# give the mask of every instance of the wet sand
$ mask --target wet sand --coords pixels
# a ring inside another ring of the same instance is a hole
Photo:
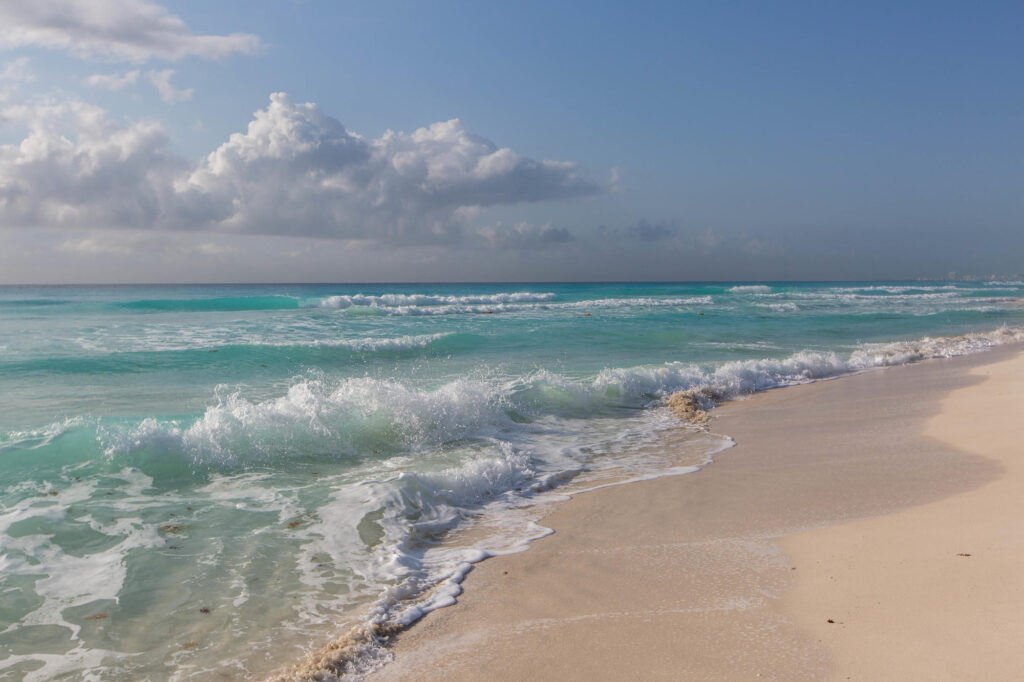
[[[699,473],[618,486],[578,495],[543,520],[556,533],[535,542],[527,552],[489,559],[472,570],[458,604],[432,613],[396,639],[393,660],[373,680],[738,679],[1023,679],[1024,586],[1024,356],[1019,345],[961,358],[926,362],[763,393],[716,409],[711,430],[733,436],[738,443]]]

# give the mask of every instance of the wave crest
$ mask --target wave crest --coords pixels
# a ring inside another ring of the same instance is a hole
[[[728,289],[729,293],[740,294],[767,294],[772,292],[772,287],[765,285],[740,285],[738,286],[734,286]]]
[[[405,452],[437,447],[463,439],[509,439],[526,424],[547,416],[568,417],[606,416],[647,406],[679,391],[697,390],[709,404],[768,389],[843,375],[876,367],[904,364],[928,358],[959,356],[1005,343],[1024,340],[1024,328],[1003,328],[990,332],[861,346],[845,358],[834,352],[800,351],[787,357],[735,361],[714,365],[671,362],[660,365],[604,369],[589,379],[574,379],[545,370],[510,379],[461,378],[431,389],[371,378],[349,378],[333,382],[315,378],[301,379],[279,397],[256,403],[236,392],[217,395],[219,400],[189,425],[147,418],[133,427],[103,427],[100,439],[108,455],[129,455],[142,452],[178,452],[198,464],[233,465],[296,453],[357,457],[368,452]]]
[[[555,293],[512,292],[483,295],[452,296],[417,294],[392,294],[370,295],[358,294],[329,296],[319,300],[316,304],[318,308],[342,309],[357,306],[384,308],[400,308],[412,306],[475,305],[539,302],[554,300]]]
[[[367,452],[404,450],[439,445],[505,423],[508,419],[503,408],[502,395],[485,382],[468,379],[454,380],[432,391],[410,388],[399,382],[356,377],[333,384],[323,379],[305,379],[291,386],[284,396],[260,402],[250,401],[237,392],[223,395],[189,426],[147,418],[133,428],[105,428],[100,439],[108,456],[153,452],[184,454],[196,464],[231,465],[296,453],[341,456]]]
[[[412,316],[503,313],[557,310],[578,310],[643,307],[672,307],[713,304],[712,296],[696,296],[692,297],[659,298],[645,297],[615,298],[556,302],[548,299],[526,302],[505,302],[473,303],[466,301],[455,303],[389,305],[367,297],[355,299],[351,297],[331,297],[321,307],[349,310],[371,310],[381,314],[400,316]]]

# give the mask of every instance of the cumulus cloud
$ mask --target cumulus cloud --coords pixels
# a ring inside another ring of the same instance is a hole
[[[34,0],[30,2],[0,2],[0,44],[9,47],[34,46],[64,50],[77,57],[110,61],[124,61],[140,63],[153,59],[177,60],[187,56],[218,58],[234,54],[252,54],[260,48],[260,39],[252,34],[202,35],[193,33],[183,21],[163,7],[147,0]]]
[[[237,133],[212,153],[180,186],[210,202],[215,213],[210,220],[220,228],[236,231],[303,234],[406,242],[444,241],[457,238],[462,219],[481,207],[575,197],[600,193],[603,187],[583,177],[574,163],[532,160],[468,132],[457,118],[408,133],[389,131],[376,140],[348,132],[340,122],[322,113],[313,103],[296,104],[285,93],[274,93],[267,108],[257,112],[245,133]]]
[[[550,224],[536,225],[523,222],[508,226],[501,224],[477,228],[476,233],[484,239],[487,244],[494,248],[537,249],[565,243],[573,240],[573,235],[564,228],[554,228]]]
[[[102,109],[79,102],[42,102],[8,106],[0,110],[0,120],[23,125],[29,129],[26,137],[17,145],[0,145],[0,223],[10,226],[149,226],[158,223],[173,200],[171,184],[174,176],[187,170],[185,164],[169,152],[166,134],[158,123],[145,120],[121,127],[110,120]],[[76,131],[72,138],[63,133],[69,128]]]
[[[284,93],[274,93],[267,108],[256,112],[246,131],[234,134],[194,167],[172,154],[162,126],[149,120],[119,126],[98,108],[75,102],[44,102],[0,108],[0,118],[22,124],[29,132],[19,145],[0,145],[0,224],[11,226],[63,226],[201,229],[227,232],[315,236],[398,244],[446,243],[462,237],[465,222],[488,206],[569,198],[598,194],[607,188],[586,178],[573,162],[533,160],[468,132],[457,118],[406,133],[389,131],[373,140],[351,132],[312,103],[296,104]],[[519,246],[564,241],[571,237],[567,231],[547,226],[498,227],[478,234],[495,245]]]

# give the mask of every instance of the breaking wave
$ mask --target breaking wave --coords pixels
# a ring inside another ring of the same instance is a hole
[[[395,337],[367,337],[352,339],[330,340],[313,340],[301,345],[308,347],[323,348],[340,348],[360,352],[376,352],[413,350],[426,348],[437,341],[455,335],[455,332],[439,332],[441,333],[415,335]],[[287,344],[283,343],[274,345],[290,346],[295,344]]]
[[[776,312],[795,312],[800,310],[799,306],[795,303],[791,302],[784,302],[782,303],[778,303],[758,304],[759,307],[763,307]]]
[[[877,367],[905,364],[929,358],[957,356],[1024,339],[1024,328],[1004,327],[995,331],[861,346],[845,357],[835,352],[801,351],[783,358],[732,361],[716,365],[670,362],[662,365],[603,369],[590,379],[574,378],[543,370],[512,378],[461,378],[433,388],[411,386],[400,382],[366,377],[334,380],[307,377],[292,384],[283,396],[263,401],[251,401],[238,392],[222,392],[202,416],[188,423],[147,418],[133,426],[106,426],[99,435],[107,456],[154,453],[183,455],[193,465],[238,466],[299,452],[327,456],[354,456],[366,451],[415,452],[466,439],[503,439],[544,417],[583,418],[617,415],[621,410],[648,407],[679,391],[696,390],[713,403],[768,389],[839,376]]]
[[[613,298],[576,301],[555,302],[548,298],[540,298],[554,294],[532,295],[523,294],[521,299],[504,301],[499,299],[520,294],[510,294],[491,297],[426,297],[440,302],[432,303],[403,303],[397,298],[385,301],[380,297],[356,296],[333,296],[319,301],[319,307],[337,309],[355,309],[370,310],[380,314],[402,316],[447,315],[464,314],[486,314],[568,309],[577,310],[642,307],[671,307],[713,304],[712,296],[701,296],[681,298],[659,298],[647,297]],[[443,303],[441,299],[464,299],[457,302]],[[486,298],[493,298],[493,301],[479,302]],[[532,296],[537,300],[531,300],[528,296]]]
[[[371,295],[358,294],[330,296],[319,300],[316,305],[323,308],[347,308],[355,306],[364,306],[384,308],[403,308],[412,306],[477,305],[541,302],[555,299],[555,293],[512,292],[494,294],[453,296],[414,294],[393,294]]]

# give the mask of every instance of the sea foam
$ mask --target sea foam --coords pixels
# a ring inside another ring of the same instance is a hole
[[[970,353],[1004,343],[1024,340],[1024,329],[1004,327],[991,332],[864,345],[845,356],[835,352],[801,351],[785,357],[735,361],[709,365],[671,361],[660,365],[603,369],[590,379],[572,378],[543,369],[520,377],[461,378],[433,388],[418,387],[397,381],[364,377],[333,380],[308,376],[292,384],[281,397],[252,402],[237,391],[220,390],[215,404],[195,421],[144,419],[135,426],[101,425],[100,438],[108,457],[145,452],[183,455],[192,465],[237,466],[302,452],[339,456],[370,450],[417,451],[465,438],[490,438],[550,415],[563,417],[614,414],[618,408],[648,406],[678,391],[695,389],[720,401],[768,389],[834,377],[873,368]],[[67,427],[57,426],[41,430],[36,438],[46,439]]]
[[[554,310],[577,310],[648,307],[674,307],[713,304],[712,296],[672,297],[659,298],[651,297],[621,297],[574,301],[554,301],[555,295],[550,293],[536,294],[521,292],[512,294],[499,294],[488,296],[462,296],[390,295],[373,296],[359,295],[333,296],[322,299],[317,303],[318,307],[343,310],[355,308],[368,309],[384,315],[411,316],[506,313]]]
[[[499,294],[454,296],[415,294],[390,294],[370,295],[358,294],[329,296],[318,300],[315,305],[322,308],[348,308],[354,306],[369,306],[383,308],[401,308],[413,306],[470,305],[480,305],[537,302],[549,301],[555,298],[555,294],[548,292],[537,293],[529,292],[512,292]]]

